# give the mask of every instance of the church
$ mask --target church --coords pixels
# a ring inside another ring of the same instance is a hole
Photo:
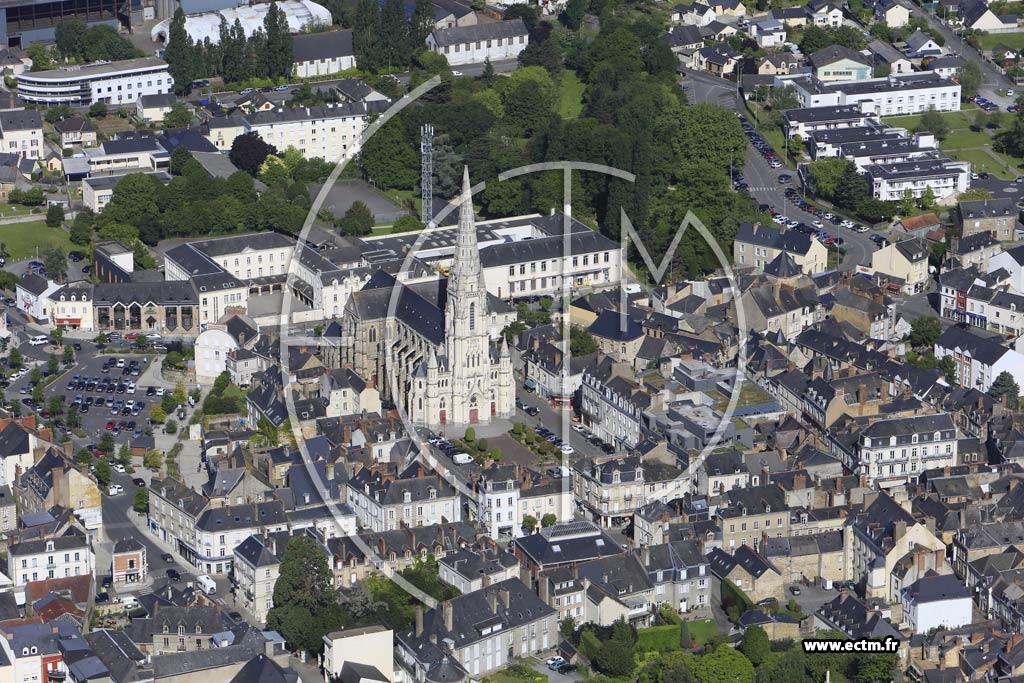
[[[452,427],[454,435],[464,426],[489,423],[493,417],[512,417],[516,406],[511,354],[500,331],[515,318],[515,310],[486,291],[477,237],[468,170],[465,169],[455,247],[448,278],[406,284],[380,269],[346,304],[341,324],[340,361],[378,385],[382,396],[404,410],[414,424],[440,432]]]

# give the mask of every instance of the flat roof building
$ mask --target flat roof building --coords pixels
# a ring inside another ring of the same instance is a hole
[[[172,92],[173,81],[166,62],[153,56],[135,59],[75,66],[67,66],[46,71],[26,72],[17,76],[19,96],[26,102],[48,105],[67,104],[71,106],[87,106],[99,102],[116,105],[135,104],[141,96]]]

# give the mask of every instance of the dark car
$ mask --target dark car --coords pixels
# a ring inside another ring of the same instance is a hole
[[[530,406],[525,408],[524,412],[528,415],[532,417],[532,416],[536,416],[540,413],[539,408],[534,406]]]
[[[109,588],[112,584],[112,577],[109,575],[105,575],[102,580],[102,585],[104,589]]]
[[[564,675],[577,671],[578,666],[565,662],[557,667],[556,670],[558,673]]]
[[[139,478],[133,478],[133,482],[135,486],[144,488],[145,486],[145,482],[143,479]],[[169,553],[165,556],[169,557]]]
[[[174,582],[177,582],[181,580],[181,576],[179,572],[175,569],[169,568],[166,573],[168,579]]]

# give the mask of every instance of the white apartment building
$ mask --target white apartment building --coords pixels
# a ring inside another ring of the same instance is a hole
[[[242,600],[242,606],[246,609],[262,624],[266,622],[266,615],[273,606],[273,595],[274,585],[280,573],[280,561],[264,537],[250,536],[234,548],[234,582],[237,587],[236,596]]]
[[[38,110],[15,110],[0,113],[0,152],[17,154],[23,158],[34,159],[40,159],[44,156],[43,120]]]
[[[173,80],[169,73],[167,62],[154,57],[141,58],[105,63],[98,63],[79,66],[68,66],[46,71],[25,72],[17,76],[19,97],[26,102],[45,105],[66,104],[73,106],[89,106],[98,102],[114,105],[135,105],[140,96],[170,93],[173,86]]]
[[[293,147],[308,158],[318,157],[331,161],[340,160],[346,153],[357,150],[367,117],[384,110],[389,102],[383,101],[369,101],[261,111],[251,114],[210,120],[208,138],[218,149],[229,150],[236,136],[249,132],[255,132],[266,142],[281,150]]]
[[[488,60],[492,62],[517,58],[529,43],[529,32],[521,19],[516,19],[509,21],[491,22],[467,26],[457,26],[433,31],[426,39],[427,48],[436,53],[444,55],[451,66],[471,64],[481,64]]]
[[[886,201],[899,201],[908,189],[915,198],[920,198],[929,187],[937,199],[941,200],[969,190],[971,178],[971,164],[931,155],[930,156],[896,163],[866,165],[865,172],[874,198]]]
[[[95,566],[94,556],[87,539],[83,535],[69,534],[61,537],[30,540],[10,546],[8,558],[8,573],[16,586],[23,586],[30,582],[48,579],[72,577],[92,574]]]
[[[957,431],[951,416],[945,413],[879,420],[861,430],[858,440],[858,451],[859,469],[868,479],[870,484],[876,484],[881,488],[889,488],[902,485],[917,478],[923,470],[954,466],[957,461]]]
[[[461,501],[458,492],[439,475],[416,476],[413,472],[409,478],[396,478],[394,471],[376,465],[372,467],[361,467],[348,481],[348,499],[362,528],[377,532],[407,527],[424,526],[461,521]]]
[[[963,387],[976,389],[982,392],[988,391],[995,379],[1003,372],[1009,372],[1016,380],[1024,376],[1024,354],[1004,346],[993,339],[981,337],[968,330],[953,325],[947,329],[934,344],[934,354],[940,360],[947,356],[953,357],[958,382]]]
[[[856,81],[825,83],[811,75],[776,76],[775,87],[794,87],[802,109],[866,103],[877,116],[889,116],[922,113],[930,109],[938,111],[959,111],[960,105],[961,85],[956,82],[932,72],[917,72],[879,78]]]
[[[223,507],[208,508],[197,519],[195,524],[197,552],[194,564],[208,574],[220,574],[230,572],[234,563],[236,548],[251,536],[280,532],[288,530],[288,520],[283,502],[274,500],[251,504],[227,505]]]

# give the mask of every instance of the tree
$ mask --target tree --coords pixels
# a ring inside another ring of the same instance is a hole
[[[863,654],[858,655],[854,661],[855,680],[864,683],[887,683],[895,679],[899,664],[897,653],[873,653],[869,655]]]
[[[46,45],[37,42],[30,45],[26,48],[26,52],[32,63],[31,70],[33,72],[43,71],[52,69],[54,65],[52,52]]]
[[[576,623],[573,617],[569,616],[559,622],[559,632],[563,639],[569,639],[574,636],[576,629]]]
[[[85,61],[119,61],[144,56],[143,52],[135,47],[128,39],[120,35],[115,27],[108,25],[101,24],[90,27],[83,36],[83,57]]]
[[[106,455],[111,455],[115,450],[115,444],[113,436],[109,432],[105,432],[101,437],[97,445],[97,449]]]
[[[849,160],[838,158],[829,158],[816,161],[808,165],[808,170],[815,192],[826,199],[833,199],[840,181],[847,168]]]
[[[621,618],[612,625],[611,638],[603,643],[601,648],[592,662],[600,672],[611,677],[623,677],[632,672],[634,665],[633,651],[635,639],[631,627]]]
[[[69,365],[74,362],[74,351],[72,345],[68,345],[64,347],[62,354],[62,360],[65,364]]]
[[[522,528],[531,533],[535,530],[539,522],[536,518],[530,515],[526,515],[523,517]]]
[[[821,27],[817,26],[809,26],[804,32],[799,46],[802,54],[809,55],[833,44],[834,42],[828,31]]]
[[[405,17],[403,0],[384,0],[380,13],[381,45],[381,65],[389,70],[396,66],[404,66],[408,64],[410,55],[409,25]]]
[[[150,413],[150,419],[155,423],[163,423],[167,418],[167,414],[165,410],[160,406],[158,405],[153,407]]]
[[[854,162],[847,160],[843,173],[836,185],[833,200],[839,207],[849,210],[856,209],[870,194],[867,178],[859,173]]]
[[[923,192],[919,200],[920,207],[923,209],[929,209],[933,208],[937,200],[936,196],[931,186],[927,186]]]
[[[133,498],[133,509],[142,513],[147,512],[149,507],[149,494],[147,489],[143,488],[137,488]]]
[[[418,156],[411,143],[406,137],[402,123],[395,117],[382,126],[364,145],[361,152],[362,166],[366,177],[387,188],[400,189],[412,189],[419,179],[419,163]]]
[[[969,60],[957,70],[957,79],[961,87],[961,96],[965,99],[976,96],[983,79],[982,72],[980,65],[977,61]]]
[[[8,356],[9,367],[13,368],[20,368],[24,361],[22,352],[20,351],[18,347],[12,347]]]
[[[532,31],[537,25],[539,21],[539,7],[526,4],[515,4],[506,8],[502,16],[503,21],[510,21],[516,19],[522,19],[527,29]]]
[[[1007,371],[1002,371],[995,379],[991,385],[989,391],[990,396],[995,399],[1001,401],[1005,399],[1007,407],[1015,410],[1018,407],[1020,395],[1020,391],[1019,387],[1011,373]]]
[[[358,0],[353,21],[353,47],[359,69],[374,71],[381,65],[382,47],[380,41],[380,6],[376,0]]]
[[[164,127],[168,129],[185,128],[191,124],[192,120],[192,113],[188,105],[182,102],[176,102],[171,109],[164,117]]]
[[[291,75],[293,60],[293,43],[285,12],[280,9],[275,2],[271,2],[263,22],[263,48],[257,56],[261,61],[263,75],[274,80],[287,78]]]
[[[344,235],[357,236],[366,235],[371,232],[375,221],[374,215],[367,205],[361,201],[357,200],[346,210],[344,215],[338,222],[339,231]]]
[[[572,327],[570,330],[570,353],[574,356],[586,355],[598,352],[598,345],[592,334],[588,331],[582,328]]]
[[[62,206],[56,204],[48,206],[45,222],[48,227],[55,228],[60,227],[64,220],[64,210]]]
[[[699,683],[752,683],[754,675],[754,668],[750,661],[739,651],[728,647],[719,647],[709,654],[705,654],[697,659],[693,667],[693,672]]]
[[[186,15],[180,6],[175,10],[170,23],[164,57],[168,63],[169,70],[174,82],[174,92],[180,95],[188,92],[192,84],[199,76],[199,55],[193,40],[186,29]]]
[[[950,130],[949,125],[945,117],[934,108],[934,106],[930,106],[928,110],[922,114],[918,125],[915,127],[914,132],[930,132],[935,135],[936,139],[943,140],[948,134]]]
[[[67,272],[67,258],[63,250],[58,247],[49,247],[43,251],[41,259],[43,264],[43,267],[47,273],[48,277],[58,282],[62,282]]]
[[[684,621],[681,625],[680,632],[680,646],[683,651],[691,651],[693,648],[693,641],[689,631],[688,622]]]
[[[268,156],[277,154],[277,149],[263,140],[258,133],[251,131],[235,137],[229,153],[229,158],[235,166],[255,177],[258,173],[261,166]]]
[[[174,149],[171,155],[170,162],[170,170],[173,175],[178,176],[182,175],[188,162],[194,159],[190,151],[184,145],[180,145]]]
[[[951,356],[944,356],[939,362],[937,367],[943,374],[943,378],[949,386],[954,387],[959,384],[958,379],[956,363]]]
[[[739,645],[739,649],[755,667],[759,666],[768,656],[771,650],[771,646],[767,635],[761,626],[754,625],[747,628]]]
[[[90,116],[96,118],[102,118],[106,117],[108,110],[106,105],[103,101],[98,101],[91,105],[88,111]]]
[[[489,55],[485,60],[484,66],[481,75],[481,80],[489,86],[493,84],[496,76],[494,68],[489,57]]]
[[[159,470],[163,462],[163,456],[159,450],[152,449],[143,456],[143,466],[152,470]]]
[[[323,635],[337,626],[339,613],[334,592],[334,577],[327,556],[310,536],[300,535],[290,539],[282,555],[278,578],[274,586],[273,605],[267,616],[267,626],[279,632],[292,647],[315,653],[321,652]]]
[[[941,335],[943,331],[939,318],[932,316],[923,316],[915,319],[911,323],[911,330],[908,339],[913,347],[918,348],[931,348]]]
[[[554,525],[558,521],[555,515],[551,513],[548,513],[542,516],[541,523],[541,527],[549,527]]]
[[[873,223],[878,223],[890,219],[895,213],[896,208],[893,202],[886,201],[877,199],[873,197],[868,197],[863,200],[857,208],[857,212],[866,222]]]
[[[108,461],[104,459],[100,459],[95,466],[95,476],[99,484],[106,487],[110,483],[112,476],[112,472],[111,467]]]
[[[425,228],[424,224],[415,216],[411,214],[405,214],[398,219],[392,226],[391,232],[394,234],[407,232],[420,231]]]
[[[566,5],[559,18],[567,28],[574,31],[579,29],[582,23],[584,16],[589,8],[589,0],[569,0]]]
[[[87,32],[87,27],[85,23],[77,20],[70,20],[59,23],[55,29],[55,40],[58,53],[66,60],[83,57],[85,50],[85,36]]]

